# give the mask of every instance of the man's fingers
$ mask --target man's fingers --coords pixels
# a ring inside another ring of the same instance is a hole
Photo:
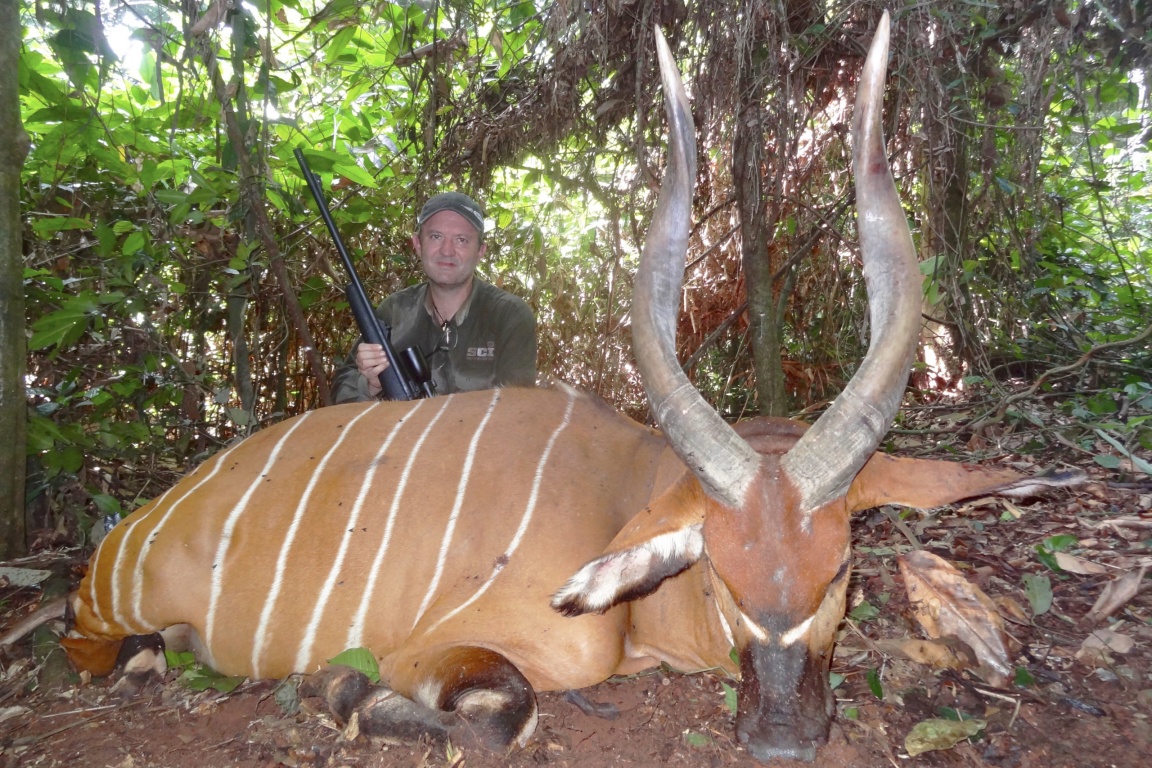
[[[357,370],[367,381],[369,393],[374,396],[378,394],[381,389],[379,377],[388,367],[388,362],[381,346],[372,344],[360,344],[357,349],[356,356]]]

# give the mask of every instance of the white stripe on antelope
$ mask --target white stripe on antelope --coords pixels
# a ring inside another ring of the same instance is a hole
[[[1028,479],[1010,471],[884,456],[873,452],[895,416],[916,344],[921,286],[912,244],[885,157],[880,122],[889,22],[884,16],[862,73],[853,131],[859,223],[874,336],[856,377],[811,429],[793,421],[759,418],[730,427],[692,387],[675,362],[673,337],[689,227],[695,154],[689,106],[666,43],[657,36],[671,129],[667,173],[636,281],[634,345],[648,397],[664,432],[648,429],[567,388],[478,392],[425,401],[337,406],[305,414],[265,430],[207,462],[161,498],[133,514],[105,538],[71,604],[76,624],[65,644],[78,667],[107,674],[125,637],[177,626],[190,629],[200,656],[221,672],[265,678],[314,671],[348,646],[370,648],[395,696],[347,669],[327,669],[309,682],[341,718],[358,712],[361,732],[401,736],[425,734],[497,745],[526,740],[537,723],[534,691],[575,689],[665,663],[686,671],[719,667],[739,675],[737,736],[753,756],[811,759],[827,737],[833,706],[827,673],[849,574],[849,517],[853,511],[890,502],[928,508],[982,493],[1022,493],[1079,480],[1072,474]]]

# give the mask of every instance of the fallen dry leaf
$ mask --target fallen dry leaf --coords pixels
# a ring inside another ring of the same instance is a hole
[[[9,707],[0,707],[0,722],[27,714],[31,713],[31,711],[28,707],[22,706],[13,706]]]
[[[907,659],[933,668],[961,670],[975,667],[980,663],[969,646],[952,638],[945,638],[929,640],[914,638],[898,639],[876,641],[877,648],[882,652]]]
[[[931,639],[952,636],[966,643],[972,648],[980,662],[980,673],[988,682],[998,686],[1006,685],[1013,672],[1003,620],[991,599],[978,588],[971,584],[949,563],[936,555],[920,550],[899,557],[898,561],[915,617]]]
[[[1027,626],[1031,624],[1031,620],[1021,605],[1014,599],[1010,596],[1005,595],[994,598],[994,602],[1001,616],[1008,621]]]
[[[1094,667],[1110,667],[1116,664],[1109,652],[1125,654],[1134,649],[1135,643],[1133,639],[1118,632],[1106,629],[1099,629],[1089,634],[1075,654],[1075,658],[1085,664]]]
[[[1085,560],[1082,558],[1063,552],[1054,552],[1054,558],[1061,569],[1068,572],[1083,575],[1092,575],[1106,573],[1107,569],[1099,564]]]
[[[1132,570],[1108,583],[1083,621],[1093,625],[1118,610],[1139,593],[1142,587],[1142,580],[1149,566],[1141,565],[1138,569]]]
[[[359,712],[354,711],[349,718],[347,723],[342,732],[342,738],[347,741],[354,741],[360,736],[359,717]]]
[[[1131,637],[1109,629],[1097,629],[1088,635],[1082,644],[1081,649],[1086,650],[1097,648],[1105,648],[1120,654],[1126,654],[1134,648],[1135,642]]]
[[[1085,521],[1081,521],[1081,524],[1092,529],[1100,529],[1111,528],[1119,534],[1126,529],[1145,530],[1152,529],[1152,520],[1146,519],[1139,517],[1127,516],[1102,520],[1095,524]]]

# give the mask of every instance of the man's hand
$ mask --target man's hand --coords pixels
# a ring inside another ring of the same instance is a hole
[[[369,394],[373,397],[378,397],[382,389],[379,377],[389,366],[388,360],[381,345],[362,343],[358,345],[355,358],[358,372],[365,377]]]

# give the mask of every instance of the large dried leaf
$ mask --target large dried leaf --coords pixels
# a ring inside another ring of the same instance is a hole
[[[980,673],[990,684],[1005,686],[1013,673],[1003,621],[991,599],[979,589],[970,583],[947,561],[926,551],[914,551],[900,557],[898,561],[915,617],[929,638],[954,637],[968,644],[974,651],[981,664]]]
[[[1083,641],[1081,651],[1090,651],[1100,649],[1106,649],[1121,654],[1128,654],[1135,646],[1135,641],[1129,636],[1112,630],[1100,628],[1094,631]]]
[[[1112,630],[1102,628],[1094,631],[1086,638],[1075,655],[1076,659],[1089,666],[1096,667],[1114,667],[1116,662],[1111,653],[1125,654],[1131,651],[1135,646],[1135,642],[1131,637]]]
[[[1106,573],[1107,569],[1101,565],[1064,552],[1055,552],[1053,556],[1060,567],[1064,571],[1081,575],[1093,575]]]
[[[972,650],[968,645],[951,638],[928,640],[913,638],[906,638],[899,640],[878,640],[875,645],[882,652],[908,659],[932,668],[961,670],[976,667],[979,663]]]
[[[1086,623],[1093,624],[1100,621],[1122,607],[1141,590],[1143,577],[1148,569],[1148,565],[1141,565],[1138,569],[1130,571],[1113,581],[1109,582],[1085,618]]]

